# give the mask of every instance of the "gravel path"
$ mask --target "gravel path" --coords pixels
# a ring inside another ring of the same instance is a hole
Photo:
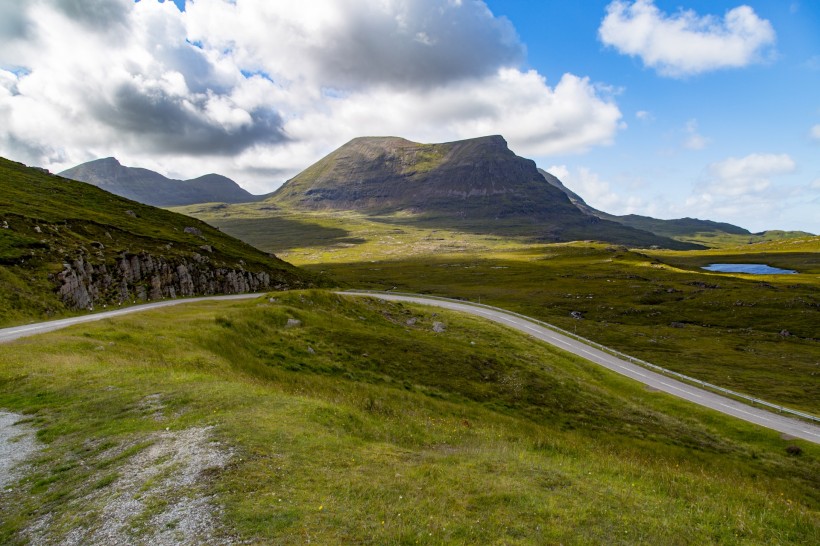
[[[27,459],[38,451],[41,447],[35,436],[35,429],[25,424],[17,423],[23,419],[23,415],[0,411],[0,491],[12,486],[23,474],[24,464]]]

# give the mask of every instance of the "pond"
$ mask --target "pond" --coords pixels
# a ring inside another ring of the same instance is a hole
[[[709,271],[729,273],[740,273],[760,275],[783,274],[793,274],[798,273],[794,270],[782,269],[763,264],[735,264],[715,263],[702,268]]]

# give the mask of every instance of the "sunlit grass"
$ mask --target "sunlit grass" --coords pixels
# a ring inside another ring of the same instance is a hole
[[[464,543],[815,543],[818,538],[818,467],[816,445],[783,440],[774,433],[703,410],[636,384],[514,332],[476,319],[438,310],[309,292],[288,294],[246,303],[198,304],[87,325],[2,346],[0,406],[26,414],[47,446],[32,474],[19,489],[2,494],[0,541],[14,543],[16,532],[44,512],[67,524],[79,515],[76,502],[91,486],[104,489],[130,454],[100,459],[94,454],[127,441],[140,450],[138,439],[153,431],[214,424],[217,438],[236,449],[231,466],[215,477],[211,488],[224,507],[228,525],[250,542],[411,544]],[[784,447],[796,443],[804,449],[801,456],[788,456]],[[431,331],[434,320],[447,324],[443,334]],[[161,401],[160,410],[146,408],[147,397]],[[302,321],[288,328],[288,318]]]

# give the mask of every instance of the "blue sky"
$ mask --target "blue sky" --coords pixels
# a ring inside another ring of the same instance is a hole
[[[623,207],[631,197],[641,204],[618,211],[666,217],[692,215],[734,222],[754,230],[775,228],[808,230],[817,233],[820,229],[820,140],[811,135],[820,118],[820,2],[796,2],[654,1],[655,6],[670,17],[684,9],[719,18],[732,9],[745,4],[774,27],[776,42],[763,60],[739,67],[668,78],[645,66],[639,57],[626,55],[603,43],[597,34],[609,2],[507,2],[490,0],[488,4],[495,14],[509,17],[527,48],[527,64],[554,81],[567,71],[589,76],[594,81],[618,88],[616,99],[627,127],[618,133],[613,146],[597,148],[585,154],[536,158],[541,165],[564,165],[572,174],[582,167],[591,170],[612,192],[600,189],[596,196],[593,184],[584,184],[571,174],[568,185],[605,209]],[[754,154],[787,155],[796,163],[793,171],[767,176],[769,186],[755,195],[748,214],[743,209],[743,195],[734,196],[723,206],[686,205],[715,177],[710,167],[731,157],[744,158]],[[703,140],[686,143],[694,134]],[[638,112],[647,112],[645,119],[637,119]]]
[[[752,230],[795,229],[820,233],[820,5],[816,0],[718,1],[684,0],[487,1],[467,0],[314,0],[297,4],[256,0],[139,1],[123,0],[0,2],[0,155],[57,171],[98,157],[115,156],[126,165],[148,167],[170,176],[189,178],[209,172],[224,173],[255,193],[267,192],[354,136],[395,135],[422,142],[438,142],[502,133],[517,154],[534,159],[597,208],[617,214],[634,213],[666,218],[691,216],[734,223]]]

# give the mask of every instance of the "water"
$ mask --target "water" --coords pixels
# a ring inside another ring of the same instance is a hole
[[[716,272],[733,273],[740,273],[760,275],[783,274],[793,274],[798,273],[794,270],[781,269],[764,264],[728,264],[716,263],[702,268],[703,269]]]

